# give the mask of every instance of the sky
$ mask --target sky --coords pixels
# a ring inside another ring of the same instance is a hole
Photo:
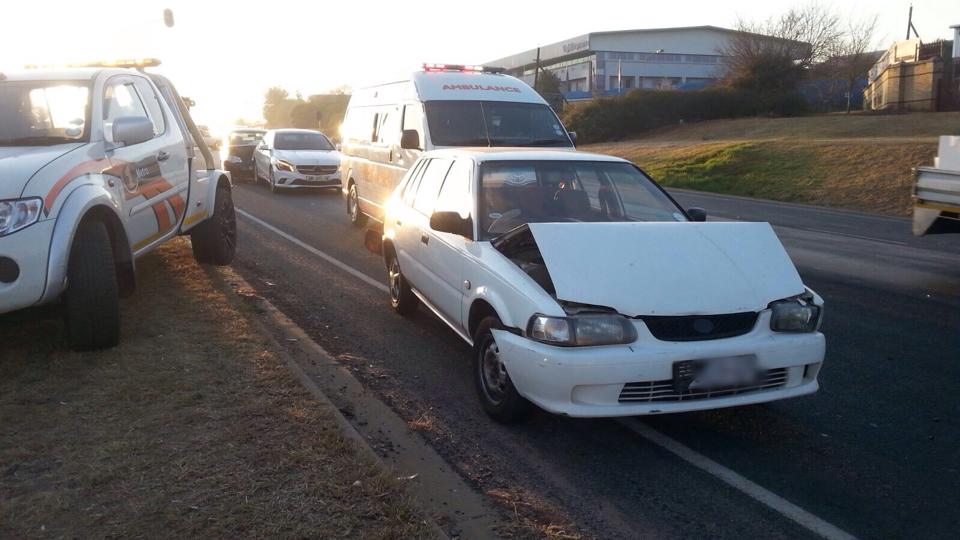
[[[280,0],[173,0],[155,1],[74,0],[6,0],[0,20],[0,70],[16,70],[27,64],[43,65],[120,58],[157,57],[164,63],[156,70],[170,77],[181,93],[197,101],[192,113],[197,121],[223,132],[239,118],[259,119],[265,90],[273,85],[307,96],[347,85],[354,88],[402,78],[425,62],[477,64],[590,32],[621,29],[708,25],[733,28],[738,18],[763,20],[802,4],[806,0],[756,0],[644,2],[611,0],[527,2],[521,0],[445,1],[350,0],[337,2]],[[904,39],[909,0],[852,0],[826,3],[845,17],[878,16],[877,48],[886,48],[893,40]],[[952,37],[951,25],[960,24],[960,0],[914,0],[914,24],[924,41]],[[173,9],[175,24],[173,28],[163,26],[163,9]]]

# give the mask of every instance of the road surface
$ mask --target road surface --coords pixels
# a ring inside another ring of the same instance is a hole
[[[498,426],[484,415],[473,392],[467,346],[426,310],[407,320],[391,312],[386,295],[356,273],[383,283],[386,275],[379,258],[362,248],[362,231],[349,225],[340,194],[304,192],[273,195],[265,187],[239,184],[233,200],[242,211],[236,267],[243,276],[407,420],[416,424],[429,442],[482,492],[509,493],[519,504],[538,509],[542,524],[571,522],[580,532],[605,538],[663,537],[763,538],[848,537],[872,538],[895,537],[952,538],[960,528],[960,305],[960,237],[913,238],[904,219],[680,191],[673,193],[684,206],[704,206],[715,219],[767,220],[773,224],[807,284],[827,300],[823,328],[828,344],[821,391],[813,396],[754,407],[621,421],[570,419],[540,413],[522,426]],[[317,250],[340,263],[315,255]]]

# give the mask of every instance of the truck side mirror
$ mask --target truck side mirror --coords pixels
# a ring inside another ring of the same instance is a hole
[[[418,130],[406,129],[402,131],[401,142],[401,148],[404,149],[421,150],[420,137]]]
[[[463,218],[458,212],[450,211],[439,211],[433,213],[430,218],[430,228],[436,231],[455,234],[472,240],[473,234],[473,222],[471,217]]]
[[[141,116],[126,116],[116,118],[113,123],[112,128],[112,141],[116,144],[124,146],[129,146],[141,143],[149,140],[154,137],[153,123],[149,118]]]
[[[689,207],[686,212],[692,222],[705,222],[707,218],[707,212],[703,208],[695,207]]]

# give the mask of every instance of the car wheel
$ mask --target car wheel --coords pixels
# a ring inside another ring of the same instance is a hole
[[[532,409],[532,404],[518,393],[510,378],[491,330],[502,328],[502,322],[495,316],[488,316],[481,321],[474,337],[474,371],[475,385],[484,410],[491,418],[501,423],[514,423],[522,420],[528,416]]]
[[[81,223],[78,229],[70,252],[67,275],[68,287],[64,295],[66,327],[69,347],[76,351],[96,350],[115,346],[119,340],[120,323],[119,302],[119,290],[111,241],[105,225],[100,221],[88,220]]]
[[[391,307],[398,313],[404,316],[409,316],[415,312],[419,304],[419,299],[412,291],[406,279],[401,272],[397,256],[393,255],[388,262],[388,281]]]
[[[217,189],[215,208],[213,215],[205,221],[197,226],[191,234],[191,240],[194,257],[198,263],[224,266],[231,263],[235,254],[237,241],[236,214],[230,189],[223,187]]]
[[[360,211],[356,184],[351,183],[350,186],[347,199],[347,211],[351,222],[354,226],[361,227],[366,223],[367,216]]]

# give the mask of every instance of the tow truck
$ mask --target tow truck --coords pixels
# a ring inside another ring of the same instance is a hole
[[[174,85],[163,75],[145,71],[160,64],[159,60],[147,59],[0,73],[0,314],[50,303],[62,303],[68,344],[74,351],[111,347],[120,341],[119,299],[135,291],[135,265],[139,258],[179,235],[190,235],[194,258],[202,264],[225,265],[232,261],[236,246],[236,222],[230,174],[218,168],[217,163]]]
[[[914,169],[916,181],[913,190],[913,234],[917,236],[940,233],[960,233],[960,136],[940,136],[938,154],[932,167],[918,167]]]

